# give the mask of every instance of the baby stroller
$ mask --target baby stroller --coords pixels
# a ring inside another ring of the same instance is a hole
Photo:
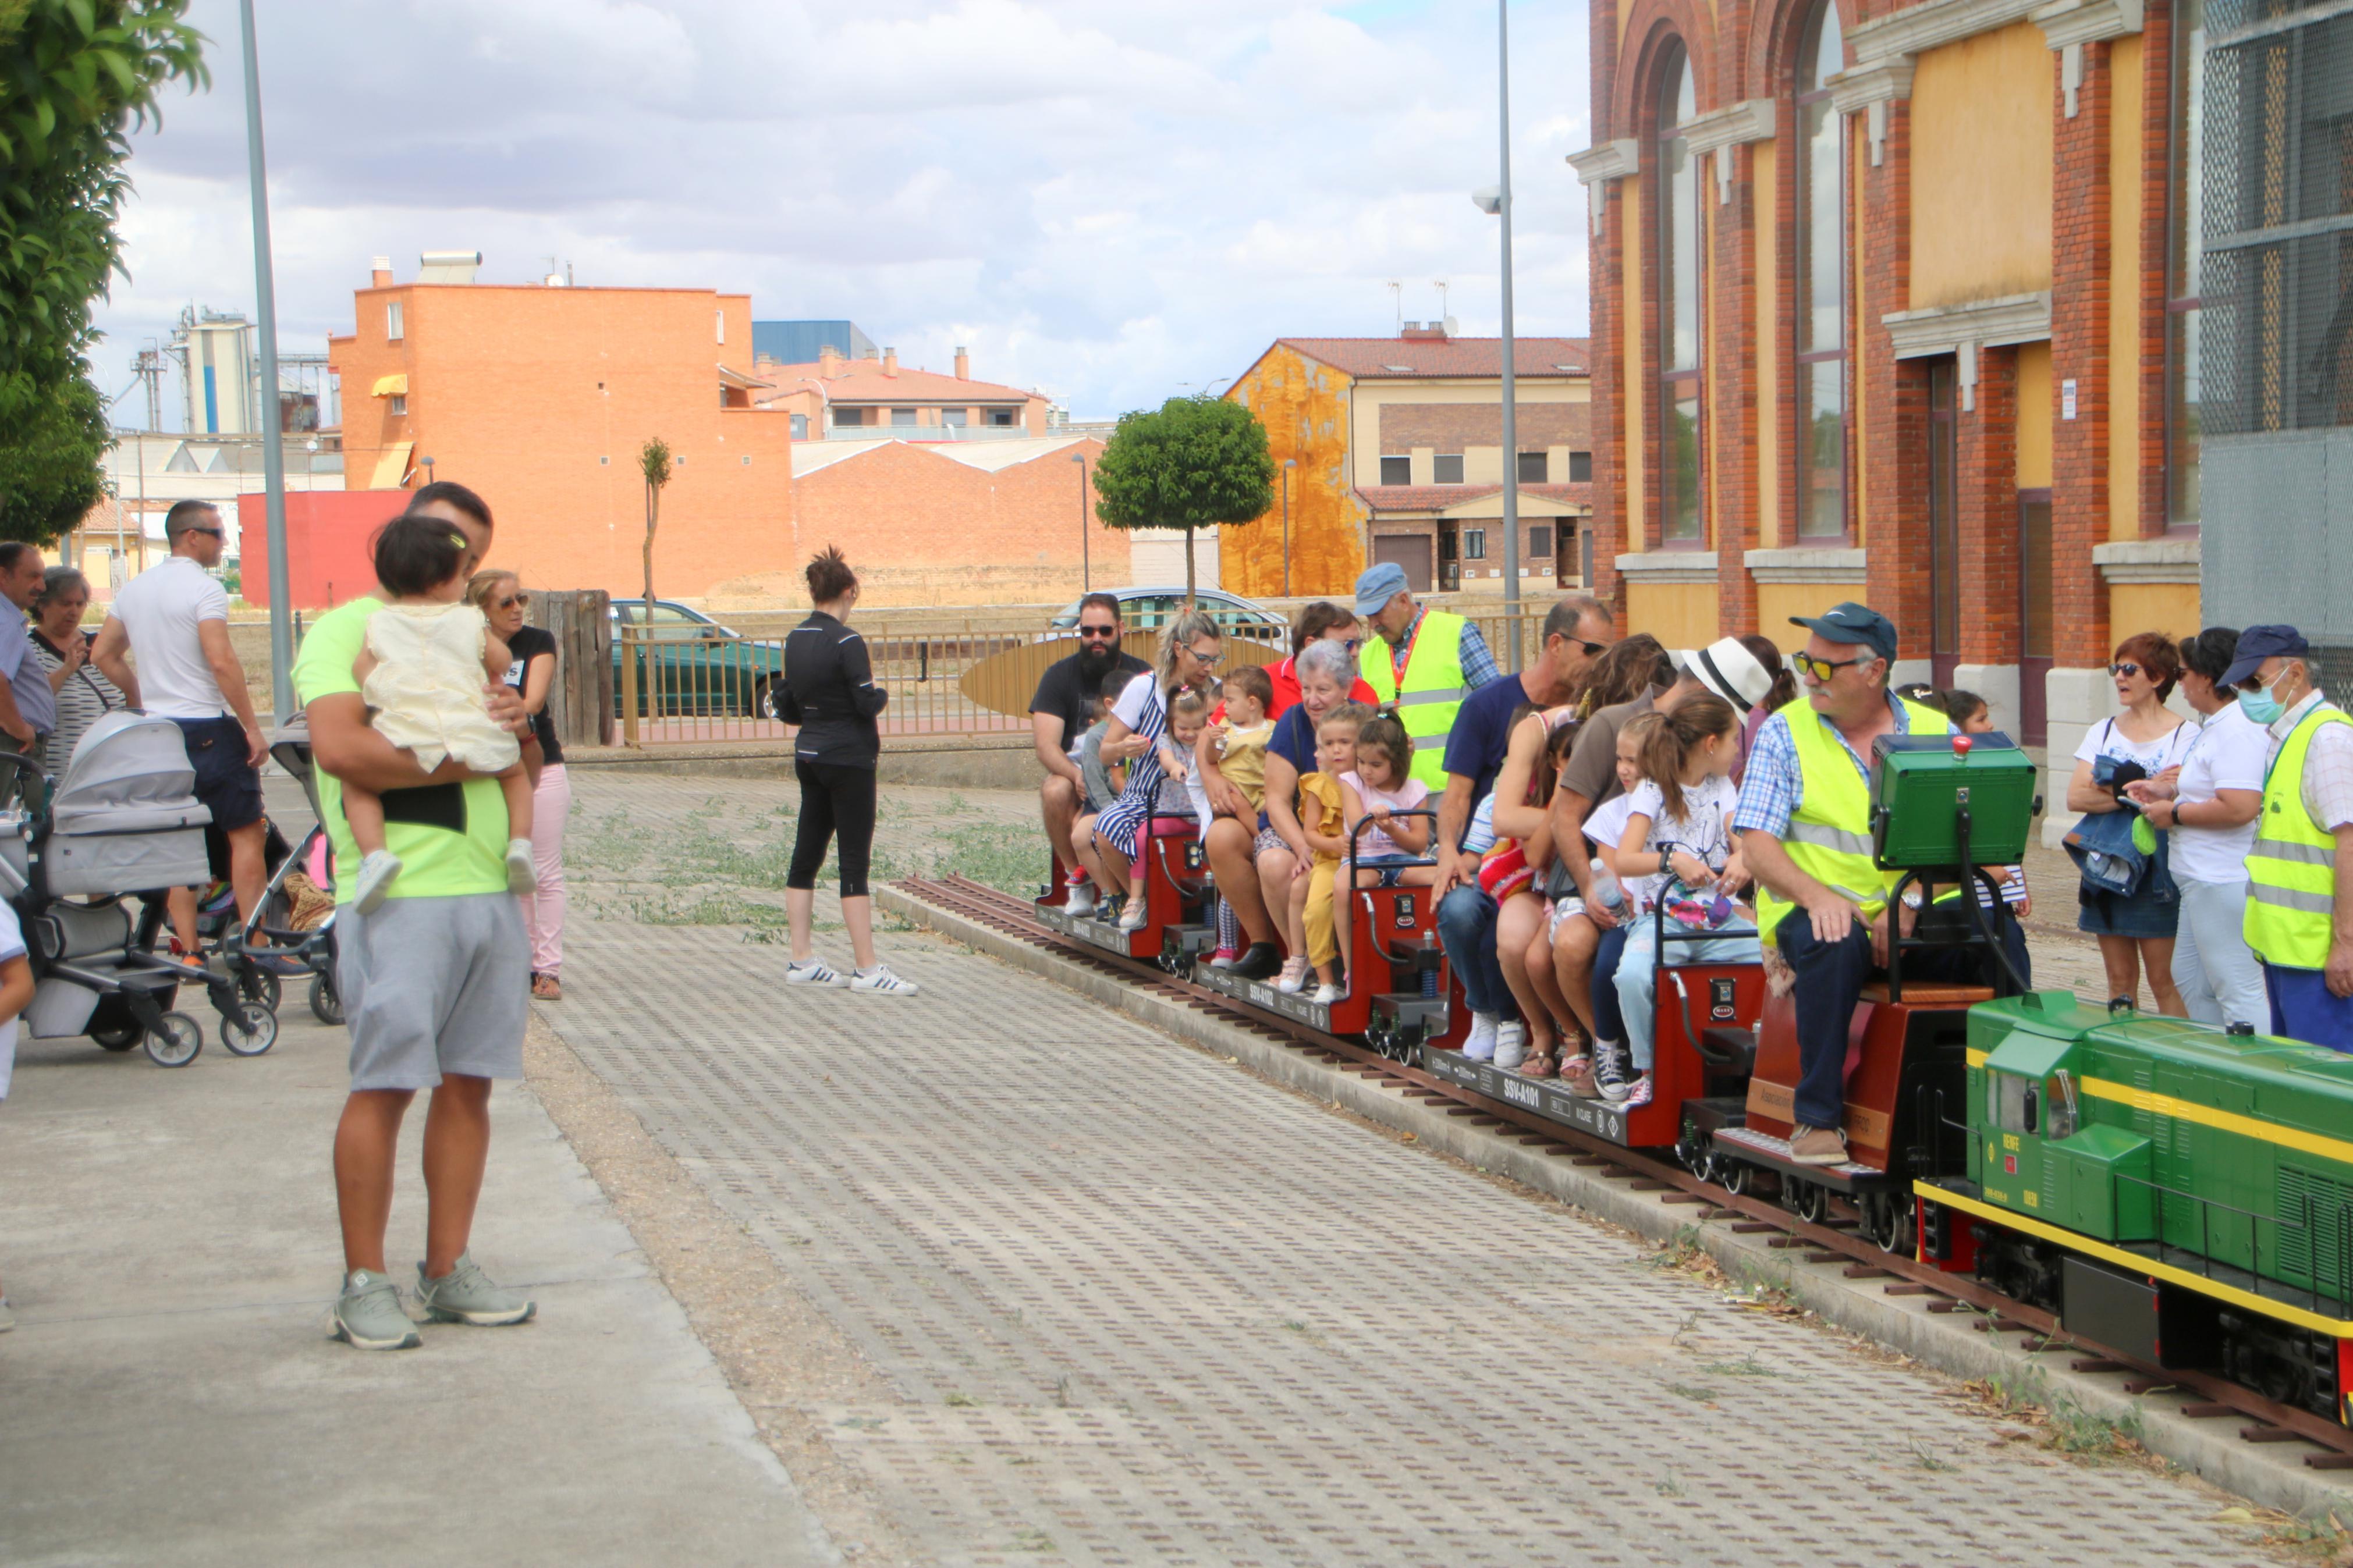
[[[231,948],[242,960],[271,960],[281,971],[293,964],[310,974],[308,1004],[322,1023],[339,1026],[345,1020],[335,981],[335,916],[331,907],[322,922],[298,925],[300,878],[309,882],[315,851],[326,837],[319,804],[306,716],[298,713],[271,735],[270,756],[302,786],[313,815],[313,826],[290,852],[279,838],[263,897]],[[332,855],[323,855],[324,879],[313,884],[318,893],[332,897]],[[277,975],[264,974],[273,1006],[277,996]],[[263,936],[270,945],[254,945]]]
[[[0,889],[19,916],[37,989],[21,1021],[28,1037],[53,1039],[84,1033],[104,1048],[120,1051],[142,1042],[158,1066],[185,1067],[200,1053],[205,1037],[195,1018],[171,1009],[182,983],[201,984],[220,1017],[223,1043],[237,1056],[259,1055],[274,1045],[279,1025],[269,1006],[243,995],[232,975],[150,952],[163,918],[163,889],[201,882],[208,874],[202,831],[210,815],[195,798],[191,769],[179,727],[160,717],[117,710],[97,721],[78,744],[62,779],[44,795],[37,776],[26,779],[26,805],[0,813]],[[26,775],[35,774],[31,761],[9,755],[5,760]]]

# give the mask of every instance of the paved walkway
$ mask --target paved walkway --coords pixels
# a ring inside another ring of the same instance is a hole
[[[887,933],[886,956],[927,989],[912,1002],[786,992],[760,878],[789,831],[787,785],[583,777],[583,888],[565,1001],[543,1015],[783,1281],[804,1332],[848,1344],[861,1365],[858,1398],[778,1412],[771,1437],[843,1474],[908,1560],[936,1563],[2206,1563],[2251,1561],[2246,1532],[2211,1522],[2220,1494],[2125,1464],[2083,1465],[2007,1437],[1938,1380],[1824,1332],[1756,1315],[1688,1278],[1651,1267],[1633,1242],[1177,1045],[1080,997],[923,935]],[[888,798],[890,853],[920,858],[923,838],[1024,820],[1024,801],[901,791]],[[736,914],[730,923],[683,923],[691,910]]]
[[[70,1040],[25,1046],[0,1127],[0,1268],[20,1326],[0,1339],[0,1557],[9,1564],[512,1563],[646,1564],[691,1542],[693,1563],[795,1564],[840,1561],[677,1306],[528,1088],[494,1098],[494,1151],[475,1250],[500,1279],[533,1289],[540,1321],[501,1331],[427,1326],[421,1350],[364,1356],[329,1340],[327,1309],[341,1267],[327,1153],[347,1083],[343,1031],[317,1026],[293,994],[280,1043],[268,1056],[240,1060],[223,1052],[208,1009],[205,1054],[178,1071]],[[415,1159],[423,1107],[410,1117],[391,1266],[406,1276],[419,1253],[424,1213]]]

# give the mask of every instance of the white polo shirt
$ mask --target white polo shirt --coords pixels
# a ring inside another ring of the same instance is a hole
[[[141,700],[146,711],[175,719],[213,719],[233,713],[203,652],[197,629],[201,621],[227,621],[227,595],[222,585],[191,557],[172,556],[132,579],[114,598],[111,613],[122,622],[130,640]]]

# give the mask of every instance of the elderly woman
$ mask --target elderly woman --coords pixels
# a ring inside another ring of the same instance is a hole
[[[1211,805],[1217,811],[1205,848],[1220,889],[1240,922],[1250,943],[1230,972],[1246,979],[1271,979],[1282,966],[1270,910],[1286,910],[1294,876],[1313,859],[1294,808],[1299,776],[1316,771],[1316,726],[1326,713],[1347,700],[1357,677],[1356,658],[1339,640],[1315,640],[1293,657],[1301,689],[1301,702],[1285,712],[1266,749],[1262,812],[1218,770],[1213,746],[1202,746],[1198,761]]]
[[[2182,763],[2198,730],[2165,706],[2182,669],[2175,643],[2161,634],[2151,632],[2129,637],[2117,645],[2110,668],[2120,711],[2091,728],[2074,754],[2076,764],[2066,791],[2066,809],[2093,816],[2126,810],[2122,784],[2103,783],[2097,778],[2103,761],[2137,779],[2157,779]],[[2080,895],[2079,929],[2097,937],[2112,1000],[2135,1005],[2143,969],[2158,1013],[2175,1016],[2187,1016],[2171,972],[2179,914],[2179,894],[2161,853],[2139,888],[2128,896],[2085,888]]]
[[[492,633],[506,643],[513,658],[503,681],[518,692],[533,722],[533,735],[523,747],[523,763],[534,784],[533,847],[537,881],[535,892],[520,900],[532,945],[532,994],[536,999],[561,1000],[562,935],[567,903],[563,861],[563,838],[571,802],[568,775],[548,705],[557,668],[557,644],[551,633],[524,622],[530,596],[512,572],[495,570],[478,573],[468,582],[468,599],[483,613]]]
[[[2263,971],[2245,940],[2242,919],[2247,900],[2246,857],[2255,844],[2270,737],[2218,683],[2235,658],[2239,637],[2234,629],[2212,626],[2182,643],[2181,690],[2202,721],[2176,774],[2129,784],[2125,788],[2154,827],[2168,832],[2169,869],[2179,889],[2179,913],[2171,971],[2190,1019],[2218,1026],[2242,1023],[2267,1032],[2272,1018]]]
[[[38,759],[43,772],[55,778],[63,773],[81,736],[104,712],[127,706],[125,695],[88,659],[91,635],[80,626],[91,597],[90,584],[82,571],[60,564],[45,571],[42,587],[31,605],[33,647],[57,700],[57,721]]]

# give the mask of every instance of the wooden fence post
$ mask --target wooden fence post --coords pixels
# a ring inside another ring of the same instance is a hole
[[[558,646],[557,677],[550,697],[550,710],[559,742],[566,746],[607,746],[614,742],[615,711],[609,596],[605,591],[533,592],[529,620],[551,633]]]

